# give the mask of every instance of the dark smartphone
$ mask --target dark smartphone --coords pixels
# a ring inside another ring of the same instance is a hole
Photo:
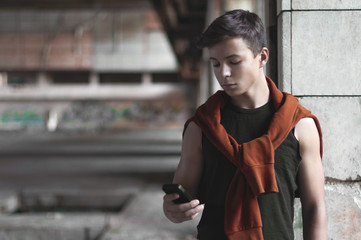
[[[193,199],[189,193],[179,184],[164,184],[162,188],[163,190],[166,194],[170,194],[175,193],[179,195],[179,198],[172,201],[175,202],[173,203],[180,204],[189,202]]]

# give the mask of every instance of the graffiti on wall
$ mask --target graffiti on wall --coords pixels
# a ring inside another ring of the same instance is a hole
[[[67,109],[63,112],[59,127],[64,129],[77,128],[119,128],[136,127],[161,126],[183,124],[185,117],[185,107],[183,103],[147,102],[113,102],[109,103],[99,102],[78,102],[74,103]]]
[[[52,131],[61,130],[67,131],[70,130],[88,130],[117,129],[147,127],[155,127],[182,126],[187,116],[184,101],[136,101],[109,102],[95,101],[83,101],[63,103],[56,106],[52,106],[48,104],[15,104],[8,106],[0,106],[0,130],[29,129],[39,129]]]
[[[9,129],[20,129],[28,127],[36,127],[38,128],[42,126],[44,122],[44,114],[40,111],[36,109],[26,108],[20,108],[18,109],[5,109],[5,110],[1,112],[0,119],[0,126],[4,127],[4,126]]]

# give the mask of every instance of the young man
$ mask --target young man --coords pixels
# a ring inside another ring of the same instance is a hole
[[[265,30],[260,19],[256,14],[241,10],[235,10],[226,13],[215,20],[202,35],[199,41],[199,46],[208,48],[214,73],[223,90],[210,97],[205,104],[198,108],[195,115],[186,122],[183,139],[181,159],[175,174],[173,182],[181,185],[197,199],[185,204],[174,204],[173,201],[179,197],[175,194],[164,195],[164,214],[173,222],[178,223],[193,219],[203,211],[202,217],[198,226],[198,238],[202,240],[244,240],[268,239],[285,240],[293,239],[293,224],[294,198],[300,196],[302,205],[304,240],[319,240],[326,239],[326,216],[324,196],[324,178],[321,160],[322,154],[322,140],[320,127],[317,118],[299,104],[296,98],[289,94],[279,91],[269,78],[265,76],[263,69],[268,60],[269,54],[266,44]]]

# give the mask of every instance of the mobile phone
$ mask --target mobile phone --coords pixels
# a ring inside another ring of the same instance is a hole
[[[172,201],[175,202],[173,203],[180,204],[189,202],[194,199],[193,198],[180,184],[164,184],[162,188],[163,190],[166,194],[170,194],[175,193],[179,195],[179,198]]]

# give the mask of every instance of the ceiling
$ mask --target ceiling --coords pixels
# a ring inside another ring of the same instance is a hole
[[[205,22],[207,6],[207,0],[2,0],[0,4],[0,33],[4,33],[18,31],[23,33],[30,32],[53,32],[54,34],[58,31],[75,33],[85,26],[90,26],[95,18],[101,18],[104,10],[129,11],[133,9],[139,11],[153,9],[156,11],[166,33],[180,65],[180,71],[181,75],[184,80],[199,80],[199,68],[201,56],[201,50],[196,48],[194,41],[197,36],[203,31]],[[43,12],[39,16],[39,11]],[[66,9],[66,15],[63,14]]]
[[[86,9],[93,8],[106,8],[115,9],[113,8],[134,9],[148,8],[152,4],[147,0],[2,0],[0,4],[0,9],[30,9],[28,8],[37,9],[61,9],[88,8]]]

